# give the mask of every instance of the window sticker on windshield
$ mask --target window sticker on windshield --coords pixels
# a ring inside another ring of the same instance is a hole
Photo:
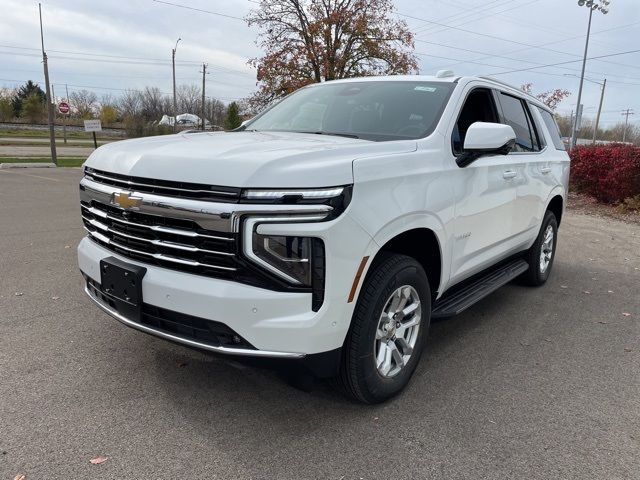
[[[416,91],[433,92],[434,92],[438,89],[436,87],[422,86],[417,86],[413,89]]]

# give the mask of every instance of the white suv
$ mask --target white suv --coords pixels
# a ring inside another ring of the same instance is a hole
[[[316,375],[335,377],[349,395],[370,404],[388,399],[406,386],[419,360],[431,319],[457,314],[517,276],[530,285],[542,285],[550,274],[567,191],[570,163],[550,110],[535,98],[498,81],[480,77],[456,77],[449,71],[433,76],[372,77],[325,82],[300,89],[233,132],[182,134],[124,141],[99,147],[86,161],[80,186],[81,210],[87,234],[78,247],[79,266],[86,280],[86,291],[99,307],[128,326],[181,344],[222,354],[284,359],[303,365]]]

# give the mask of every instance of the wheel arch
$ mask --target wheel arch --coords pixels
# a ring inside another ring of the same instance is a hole
[[[546,210],[551,211],[555,216],[559,227],[561,222],[561,218],[562,218],[565,206],[564,197],[560,194],[556,194],[551,198],[547,204]]]
[[[436,298],[441,284],[443,271],[443,255],[439,239],[434,230],[424,227],[419,227],[406,230],[387,240],[376,253],[371,262],[370,273],[372,268],[381,257],[383,253],[394,253],[406,255],[416,259],[421,264],[425,271],[431,288],[432,300]]]

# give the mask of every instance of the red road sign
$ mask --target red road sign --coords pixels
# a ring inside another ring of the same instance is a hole
[[[58,112],[61,114],[68,114],[70,111],[70,106],[67,102],[61,101],[58,105]]]

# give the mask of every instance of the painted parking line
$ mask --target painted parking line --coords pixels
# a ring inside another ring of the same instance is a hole
[[[60,180],[48,177],[41,176],[37,175],[22,173],[20,173],[3,169],[0,172],[1,173],[14,174],[14,175],[31,177],[36,178],[47,180],[55,182],[59,182]]]

